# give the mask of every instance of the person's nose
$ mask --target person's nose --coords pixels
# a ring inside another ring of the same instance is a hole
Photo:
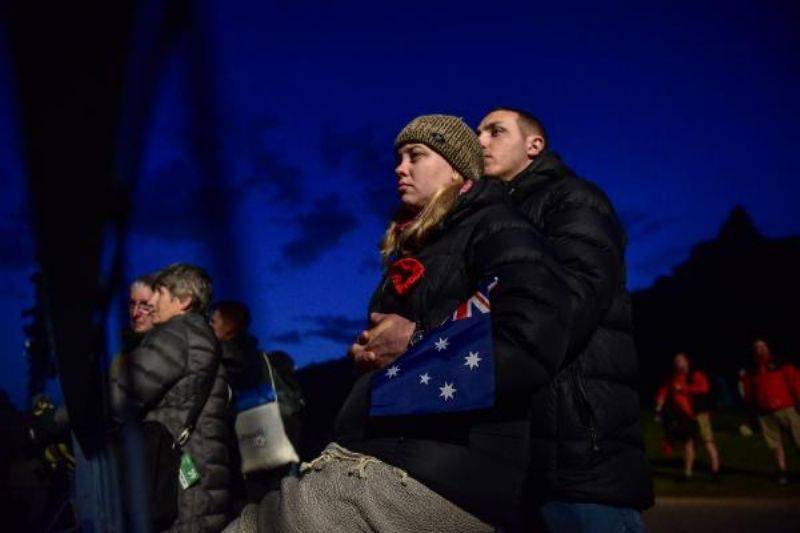
[[[487,141],[488,137],[487,132],[483,131],[481,131],[478,135],[478,137],[479,143],[482,149],[486,149],[488,147],[488,143]]]
[[[395,174],[398,179],[408,176],[408,165],[407,161],[403,158],[398,164],[395,169]]]

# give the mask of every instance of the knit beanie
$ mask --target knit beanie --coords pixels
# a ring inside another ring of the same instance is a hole
[[[408,143],[421,143],[435,151],[443,157],[466,179],[478,180],[483,174],[483,160],[482,149],[476,135],[464,121],[457,117],[448,115],[423,115],[412,120],[397,136],[394,144],[395,150]]]

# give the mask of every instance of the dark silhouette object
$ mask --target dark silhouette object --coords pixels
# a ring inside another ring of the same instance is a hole
[[[295,375],[304,393],[305,403],[301,444],[298,450],[301,459],[307,461],[316,457],[328,443],[333,441],[334,422],[338,413],[357,377],[351,359],[341,358],[306,366],[297,371]]]
[[[103,231],[125,212],[123,189],[108,177],[115,174],[115,142],[123,96],[122,88],[133,17],[133,2],[127,1],[81,8],[64,4],[51,5],[46,16],[30,2],[10,2],[6,10],[9,45],[13,62],[24,150],[34,217],[37,256],[48,292],[48,314],[52,321],[54,342],[62,386],[75,432],[85,449],[94,449],[99,444],[101,432],[96,421],[102,419],[101,380],[97,362],[104,343],[102,328],[97,311],[101,308],[106,289],[100,282],[108,277],[101,269]]]
[[[773,239],[763,236],[756,228],[747,212],[740,206],[732,210],[715,239],[699,244],[693,248],[689,259],[674,268],[671,276],[659,278],[651,288],[633,294],[636,343],[639,349],[643,386],[648,395],[655,391],[662,375],[668,373],[672,354],[682,350],[703,355],[703,360],[697,362],[712,375],[719,375],[734,384],[738,369],[747,364],[752,340],[762,334],[771,339],[778,353],[800,354],[800,338],[796,334],[796,313],[790,313],[800,299],[800,237]]]
[[[63,420],[58,420],[55,407],[43,395],[38,398],[32,413],[22,413],[11,403],[5,391],[0,391],[0,512],[5,519],[3,526],[3,531],[41,531],[66,530],[75,526],[69,498],[70,489],[69,472],[74,465],[68,447],[64,442],[67,430]]]
[[[23,327],[26,338],[26,354],[28,361],[28,391],[27,404],[32,404],[34,397],[44,392],[47,380],[57,375],[51,339],[51,328],[46,311],[46,293],[41,272],[36,272],[29,278],[35,287],[35,301],[33,307],[22,310],[22,317],[31,317],[31,322]]]

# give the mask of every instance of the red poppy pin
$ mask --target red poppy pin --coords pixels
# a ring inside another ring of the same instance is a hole
[[[417,284],[424,274],[425,270],[424,265],[416,259],[409,257],[394,261],[389,268],[389,277],[396,291],[400,295],[405,295],[411,288]]]

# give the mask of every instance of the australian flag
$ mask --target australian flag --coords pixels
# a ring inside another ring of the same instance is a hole
[[[497,282],[496,278],[490,283],[486,284],[469,299],[458,307],[451,317],[438,327],[430,331],[418,344],[395,360],[392,365],[376,374],[372,382],[370,416],[383,416],[444,413],[491,408],[494,404],[495,390],[495,364],[493,353],[492,331],[489,294]]]

